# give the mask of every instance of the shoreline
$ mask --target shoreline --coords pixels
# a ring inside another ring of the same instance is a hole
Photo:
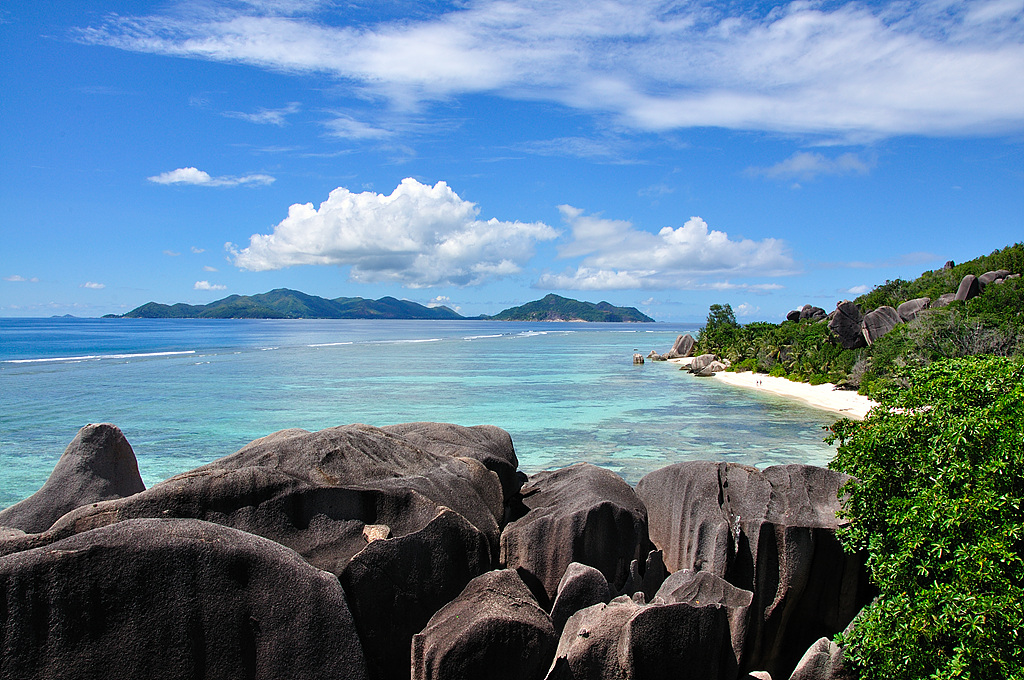
[[[818,409],[827,410],[857,420],[863,420],[870,409],[878,403],[853,391],[835,390],[832,383],[813,385],[791,381],[786,378],[772,377],[765,374],[746,372],[723,372],[714,373],[714,378],[724,383],[748,389],[760,390],[776,395],[798,400]],[[687,360],[675,359],[668,362],[683,366],[689,363]]]

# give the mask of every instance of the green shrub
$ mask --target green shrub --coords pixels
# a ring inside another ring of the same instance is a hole
[[[937,362],[908,372],[876,395],[880,405],[861,423],[845,420],[835,423],[828,441],[841,444],[830,467],[853,475],[861,481],[847,486],[843,513],[851,522],[838,533],[848,549],[867,551],[869,574],[881,592],[842,639],[848,661],[862,680],[886,679],[969,678],[976,680],[1024,680],[1024,425],[1024,360],[978,356]]]
[[[808,382],[812,385],[819,385],[824,384],[830,382],[829,377],[823,374],[818,373],[810,376]]]
[[[777,364],[772,367],[768,374],[772,377],[786,377],[787,375],[785,368],[781,364]]]

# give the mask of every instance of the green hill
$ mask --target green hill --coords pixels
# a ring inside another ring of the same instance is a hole
[[[286,319],[310,318],[323,319],[445,319],[452,320],[466,318],[447,307],[427,307],[413,302],[387,297],[376,300],[369,300],[358,297],[342,297],[331,300],[288,289],[277,289],[266,293],[249,296],[232,295],[205,305],[193,305],[181,304],[167,305],[150,302],[120,316],[124,318],[237,318]]]
[[[543,298],[520,306],[507,309],[489,318],[504,321],[575,321],[598,322],[653,322],[654,320],[632,307],[617,307],[603,301],[597,304],[569,299],[553,294],[549,294]]]

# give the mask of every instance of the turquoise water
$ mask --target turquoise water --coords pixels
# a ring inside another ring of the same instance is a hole
[[[522,469],[528,473],[586,461],[614,470],[633,484],[651,470],[682,460],[727,460],[759,466],[795,462],[826,464],[835,451],[822,442],[822,427],[836,420],[833,415],[773,396],[696,378],[664,362],[633,366],[632,352],[667,351],[678,334],[695,328],[671,324],[566,324],[475,321],[0,319],[0,508],[32,494],[43,483],[79,427],[91,422],[111,422],[121,427],[135,450],[146,486],[233,452],[253,439],[290,426],[311,430],[357,422],[380,425],[423,420],[500,426],[512,434]]]

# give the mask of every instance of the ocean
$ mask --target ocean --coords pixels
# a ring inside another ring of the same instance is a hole
[[[694,377],[665,362],[632,363],[633,352],[667,351],[678,334],[697,331],[692,325],[662,324],[527,323],[484,321],[116,319],[0,319],[0,509],[25,498],[40,487],[79,428],[88,423],[112,422],[122,429],[134,449],[146,486],[231,453],[252,440],[287,427],[313,430],[353,423],[380,425],[417,421],[496,425],[511,433],[522,470],[529,473],[585,461],[614,470],[633,485],[647,472],[684,460],[727,460],[761,467],[783,463],[827,464],[835,450],[823,443],[824,430],[837,416],[783,398]]]

